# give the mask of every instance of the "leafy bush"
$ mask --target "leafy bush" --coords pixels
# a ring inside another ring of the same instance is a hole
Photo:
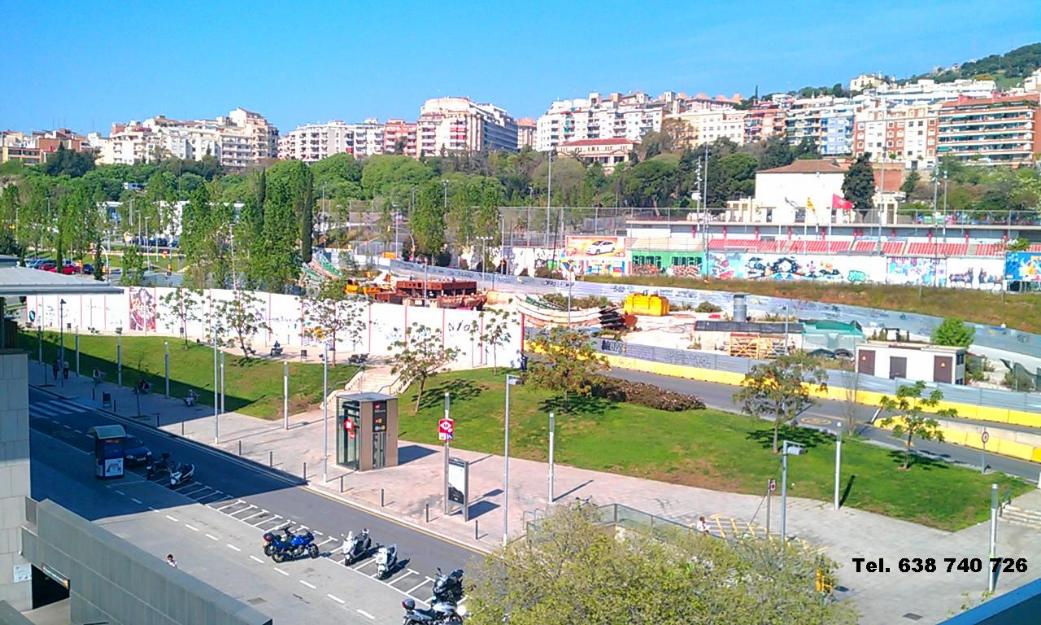
[[[695,409],[702,409],[706,406],[698,397],[668,390],[649,384],[599,376],[594,381],[592,387],[592,395],[600,398],[618,402],[628,402],[655,409],[674,412]]]
[[[603,296],[583,295],[585,296],[572,296],[570,304],[572,310],[579,310],[593,308],[599,308],[610,307],[611,303],[609,299]],[[568,300],[567,295],[556,293],[548,293],[543,295],[543,300],[547,303],[555,308],[562,310],[566,310],[568,305]]]
[[[701,301],[695,309],[695,312],[704,313],[717,313],[722,311],[722,308],[710,302],[706,301]]]

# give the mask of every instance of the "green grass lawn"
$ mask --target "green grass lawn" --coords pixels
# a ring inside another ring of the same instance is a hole
[[[576,401],[572,412],[562,413],[560,396],[531,386],[513,386],[511,392],[511,455],[544,461],[547,455],[549,410],[557,411],[556,460],[568,465],[726,491],[763,495],[769,478],[780,478],[780,457],[771,452],[771,423],[712,409],[672,413],[630,404],[615,404],[597,399]],[[998,474],[985,475],[937,462],[920,462],[907,471],[899,470],[901,455],[860,441],[847,439],[843,445],[843,488],[849,491],[843,504],[947,530],[959,529],[988,518],[991,482],[1018,495],[1031,487],[1023,482]],[[504,372],[479,371],[441,374],[431,380],[418,415],[413,414],[416,386],[402,395],[400,437],[409,440],[437,444],[436,422],[443,414],[443,395],[446,390],[452,393],[452,415],[457,424],[453,445],[478,452],[503,453]],[[833,438],[811,430],[791,429],[784,436],[805,445],[809,452],[789,459],[790,493],[795,496],[831,501],[833,493],[835,443]]]
[[[969,297],[963,289],[947,288],[920,288],[913,286],[858,284],[837,284],[828,282],[756,280],[709,280],[681,277],[651,276],[587,276],[582,279],[593,282],[634,284],[663,287],[674,287],[745,293],[917,313],[942,317],[957,317],[969,321],[996,326],[1006,323],[1010,327],[1033,333],[1041,333],[1041,294],[1030,293],[1002,295],[983,291],[973,291]]]
[[[186,347],[181,340],[158,337],[122,337],[123,384],[132,387],[143,377],[151,383],[153,392],[162,393],[164,389],[164,341],[170,341],[171,395],[184,398],[191,387],[199,394],[200,403],[212,405],[213,391],[213,353],[210,347],[191,343]],[[228,353],[225,358],[225,409],[267,419],[282,419],[283,363],[262,358],[247,360]],[[298,412],[320,404],[322,397],[323,369],[321,365],[290,362],[290,412]],[[106,372],[105,382],[115,383],[117,379],[116,352],[117,338],[109,336],[80,335],[81,373],[88,376],[96,368]],[[329,389],[340,386],[354,375],[356,367],[345,365],[329,367]],[[47,364],[57,361],[59,338],[56,332],[44,332],[43,358]],[[35,334],[19,333],[19,344],[35,359],[37,354],[37,338]],[[65,333],[66,360],[75,368],[74,336]]]

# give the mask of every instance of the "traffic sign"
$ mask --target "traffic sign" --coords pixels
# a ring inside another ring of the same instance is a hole
[[[981,441],[984,445],[985,444],[989,441],[989,434],[985,429],[981,434]]]
[[[356,435],[356,432],[353,420],[349,417],[344,419],[344,427],[350,439],[354,439]]]
[[[776,492],[776,480],[772,478],[771,477],[768,484],[768,488],[771,493]]]
[[[454,420],[450,418],[443,418],[438,421],[438,432],[439,440],[444,441],[451,441],[454,437]]]

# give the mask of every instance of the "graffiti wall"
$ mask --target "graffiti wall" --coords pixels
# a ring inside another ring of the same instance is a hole
[[[1004,271],[1005,278],[1010,281],[1037,282],[1041,282],[1041,253],[1033,252],[1011,252],[1006,255]]]
[[[366,302],[362,319],[366,327],[353,344],[352,337],[338,336],[335,350],[384,355],[393,353],[392,343],[404,339],[404,329],[415,324],[426,326],[441,337],[445,346],[459,349],[458,366],[466,367],[495,362],[518,364],[521,336],[519,318],[512,319],[508,343],[493,351],[479,340],[485,318],[478,311],[431,308]],[[42,324],[43,328],[58,329],[60,317],[73,331],[84,333],[115,334],[163,336],[180,339],[180,320],[161,298],[176,289],[151,287],[126,289],[121,295],[101,295],[27,296],[25,325]],[[299,298],[289,295],[254,292],[260,301],[259,308],[268,327],[253,338],[253,347],[263,354],[277,340],[284,346],[317,347],[318,343],[303,334],[303,306]],[[228,290],[209,290],[204,293],[204,301],[196,311],[201,319],[187,323],[187,337],[205,339],[208,321],[212,316],[212,305],[207,302],[233,299],[233,292]],[[59,311],[60,298],[66,301],[63,312]]]
[[[709,276],[719,279],[771,280],[809,280],[846,283],[882,282],[885,274],[884,259],[877,257],[857,257],[802,254],[714,253],[709,252]]]
[[[628,264],[624,237],[612,236],[599,237],[593,236],[567,236],[565,248],[561,251],[560,260],[563,270],[576,275],[625,275]]]
[[[939,287],[946,285],[946,260],[942,258],[914,257],[887,257],[886,262],[886,268],[884,282],[888,284],[902,285],[931,286]]]
[[[1004,261],[999,258],[973,258],[954,257],[946,259],[946,286],[957,288],[967,288],[1000,291],[1003,287],[1003,277]]]

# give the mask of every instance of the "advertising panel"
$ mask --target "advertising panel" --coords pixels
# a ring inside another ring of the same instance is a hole
[[[575,258],[616,258],[625,259],[624,237],[610,236],[567,236],[564,257]]]
[[[1009,281],[1034,282],[1041,282],[1041,253],[1020,251],[1021,252],[1011,252],[1006,255],[1005,264],[1005,278]]]
[[[462,508],[464,521],[468,521],[468,515],[469,511],[468,506],[468,462],[457,458],[450,458],[448,470],[448,500],[453,503],[459,504]]]

